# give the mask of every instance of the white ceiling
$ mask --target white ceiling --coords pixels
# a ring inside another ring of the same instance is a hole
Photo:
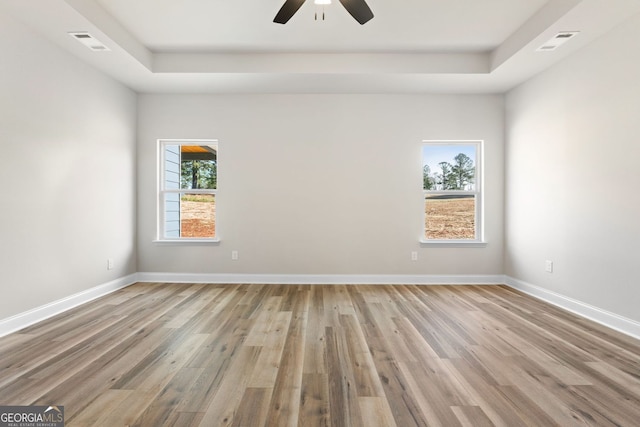
[[[492,93],[504,92],[565,57],[640,11],[640,0],[366,0],[376,17],[364,25],[359,25],[337,0],[325,8],[325,21],[314,21],[314,14],[318,7],[308,0],[285,26],[271,22],[285,0],[0,0],[0,7],[57,44],[139,92],[234,93],[421,93],[425,92]],[[92,52],[67,35],[71,31],[87,31],[111,48],[111,52]],[[535,49],[560,31],[580,31],[579,35],[554,52],[536,52]]]
[[[362,26],[355,21],[337,0],[325,8],[325,20],[314,21],[314,12],[319,9],[311,0],[307,0],[303,6],[286,25],[273,24],[272,19],[285,0],[187,0],[179,1],[137,0],[96,0],[103,8],[131,32],[135,38],[154,52],[191,50],[208,51],[383,52],[402,52],[491,50],[501,43],[547,2],[547,0],[367,0],[376,18]]]

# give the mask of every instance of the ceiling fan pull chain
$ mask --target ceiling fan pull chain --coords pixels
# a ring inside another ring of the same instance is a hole
[[[322,13],[321,18],[322,16],[322,21],[326,20],[325,19],[325,8],[323,4],[322,7]],[[317,7],[314,16],[314,20],[318,20],[318,9]]]

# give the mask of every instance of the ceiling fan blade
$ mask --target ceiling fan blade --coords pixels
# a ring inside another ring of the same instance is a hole
[[[286,1],[279,11],[275,17],[273,22],[281,24],[285,24],[298,10],[306,0],[286,0]]]
[[[365,0],[339,0],[345,8],[361,25],[364,24],[374,17],[373,13],[367,4]]]

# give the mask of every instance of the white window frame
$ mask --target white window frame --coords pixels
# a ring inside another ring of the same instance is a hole
[[[483,156],[484,140],[422,140],[421,148],[427,145],[463,145],[467,146],[471,145],[476,147],[475,172],[474,190],[470,191],[460,190],[425,190],[422,184],[422,231],[420,241],[421,246],[448,247],[485,247],[487,244],[484,239],[483,205],[484,191]],[[475,199],[475,239],[427,239],[425,226],[426,222],[425,199],[428,194],[453,195],[473,195]],[[419,154],[422,156],[422,149]],[[421,183],[422,181],[422,172],[421,174]]]
[[[215,139],[158,139],[158,156],[157,163],[158,167],[157,186],[157,234],[154,242],[159,243],[220,243],[218,219],[217,215],[218,189],[168,189],[165,187],[166,179],[165,155],[166,151],[166,146],[171,145],[183,146],[184,145],[202,145],[215,146],[219,154],[219,142]],[[215,196],[216,210],[216,233],[214,237],[166,237],[165,226],[165,199],[167,194],[184,194],[182,193],[197,194],[211,194]]]

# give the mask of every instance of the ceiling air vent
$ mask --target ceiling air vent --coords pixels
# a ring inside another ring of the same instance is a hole
[[[110,51],[110,49],[101,42],[93,37],[87,32],[69,32],[68,34],[93,51]]]
[[[536,51],[552,51],[556,49],[560,46],[565,43],[570,39],[576,36],[580,31],[564,31],[566,32],[561,32],[557,34],[549,40],[547,41],[541,46],[536,49]]]

